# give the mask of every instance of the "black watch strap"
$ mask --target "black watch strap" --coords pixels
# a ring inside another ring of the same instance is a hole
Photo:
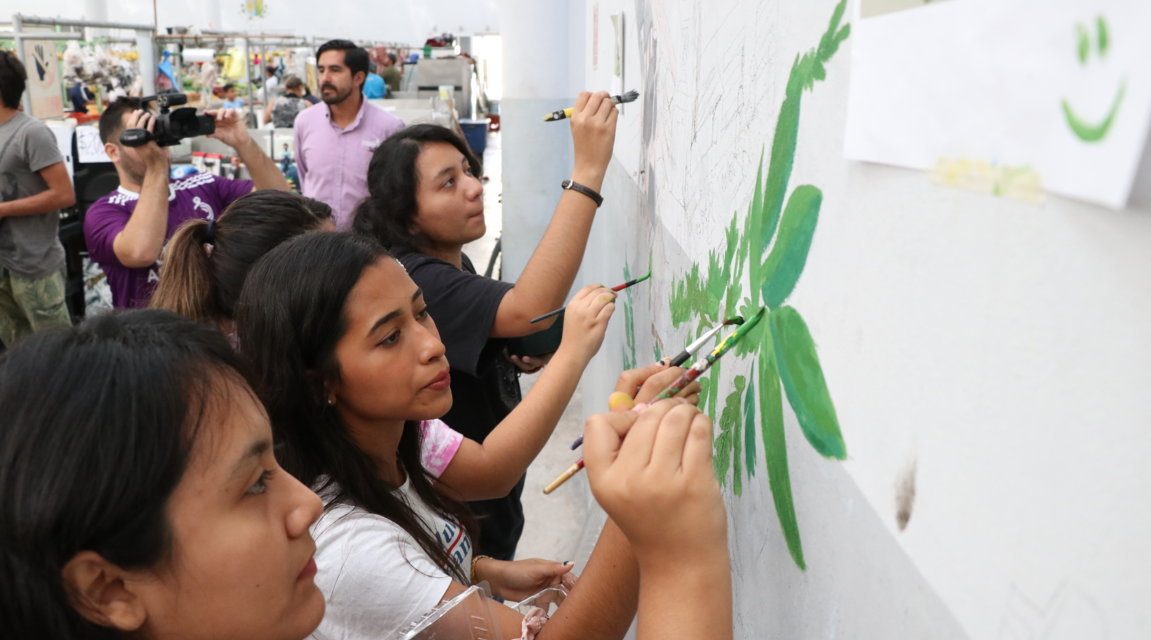
[[[561,187],[566,190],[570,190],[578,192],[586,196],[595,202],[597,208],[601,206],[603,202],[603,197],[597,192],[589,187],[574,181],[570,179],[566,179],[561,183]]]

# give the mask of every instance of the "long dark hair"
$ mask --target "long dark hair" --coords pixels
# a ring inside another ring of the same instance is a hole
[[[167,245],[158,285],[150,301],[150,307],[173,311],[191,319],[215,322],[233,317],[235,304],[249,270],[259,258],[286,239],[317,228],[322,222],[300,195],[271,189],[254,191],[235,200],[214,223],[200,219],[189,220],[179,228]]]
[[[98,316],[74,328],[39,333],[25,339],[0,359],[0,526],[0,613],[5,635],[13,637],[114,638],[117,632],[91,623],[73,609],[61,577],[62,568],[80,551],[92,551],[124,569],[152,568],[170,553],[173,538],[164,508],[184,473],[208,399],[219,392],[220,376],[232,374],[241,381],[239,357],[217,330],[162,311],[142,310]]]
[[[252,367],[256,390],[267,407],[280,448],[278,457],[282,466],[305,484],[322,493],[339,487],[329,506],[343,502],[387,518],[407,531],[442,570],[466,584],[470,579],[419,521],[418,517],[381,477],[375,462],[356,445],[335,410],[326,404],[325,382],[339,380],[340,372],[334,348],[347,329],[344,307],[348,296],[367,267],[392,257],[375,241],[346,233],[309,233],[285,242],[266,255],[250,272],[236,309],[236,325],[240,346]],[[420,462],[420,435],[417,422],[406,422],[396,455],[418,496],[435,511],[460,523],[475,538],[474,519],[462,504],[438,493]]]
[[[417,194],[419,185],[417,161],[424,144],[438,142],[450,144],[462,153],[477,177],[482,173],[481,163],[462,139],[452,131],[442,126],[427,124],[417,124],[401,130],[380,144],[373,153],[369,166],[367,180],[370,195],[357,206],[352,228],[355,232],[371,237],[393,252],[399,254],[419,250],[421,242],[419,235],[411,231],[412,221],[418,210]]]

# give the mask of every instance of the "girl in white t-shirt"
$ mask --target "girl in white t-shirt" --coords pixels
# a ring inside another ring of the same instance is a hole
[[[562,343],[530,394],[483,444],[449,438],[444,450],[452,459],[447,466],[422,463],[420,437],[442,428],[433,420],[451,407],[449,367],[421,292],[395,260],[373,241],[347,234],[313,233],[290,240],[269,253],[249,274],[236,311],[236,325],[242,350],[255,367],[255,384],[268,409],[281,446],[283,466],[325,498],[325,513],[312,529],[317,541],[318,582],[329,606],[316,638],[376,638],[404,627],[475,580],[489,580],[497,595],[516,600],[558,581],[569,567],[540,561],[523,564],[472,557],[472,520],[458,500],[493,496],[507,491],[545,443],[589,359],[598,351],[616,296],[602,286],[582,289],[568,306]],[[623,637],[635,610],[638,573],[633,553],[621,531],[610,520],[583,574],[545,634],[601,638]],[[644,377],[651,376],[638,399],[652,396],[677,376],[677,370],[652,368],[626,380],[633,393]],[[500,608],[519,625],[518,615],[506,608]]]
[[[0,357],[0,531],[0,636],[23,638],[149,638],[297,640],[314,631],[324,613],[325,599],[314,581],[317,567],[309,526],[321,515],[321,500],[277,465],[268,417],[243,378],[240,360],[218,331],[166,312],[148,310],[98,316],[72,329],[42,332],[25,340]],[[645,541],[636,558],[644,577],[640,640],[679,637],[730,638],[730,574],[727,570],[722,500],[711,469],[710,424],[694,407],[664,403],[643,414],[596,416],[588,421],[586,453],[592,489],[633,540]],[[412,571],[404,566],[395,573],[375,576],[379,584],[406,578]]]

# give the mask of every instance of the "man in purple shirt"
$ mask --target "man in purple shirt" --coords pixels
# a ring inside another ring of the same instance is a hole
[[[203,173],[178,181],[171,181],[168,151],[153,142],[135,148],[123,146],[118,139],[125,128],[142,128],[153,131],[154,115],[142,110],[138,99],[123,98],[110,105],[101,117],[99,128],[105,151],[115,165],[120,181],[118,189],[95,202],[86,212],[83,227],[86,244],[90,255],[104,270],[112,291],[114,308],[145,307],[158,279],[160,257],[165,242],[184,221],[193,218],[213,220],[234,200],[254,189],[271,188],[289,190],[289,185],[276,165],[250,137],[242,119],[235,110],[207,111],[216,117],[216,131],[211,136],[232,147],[251,173],[252,181],[227,179]]]
[[[376,146],[405,125],[400,119],[367,103],[362,94],[362,88],[368,72],[369,57],[367,51],[346,40],[330,40],[317,49],[317,67],[323,104],[303,111],[296,119],[294,132],[297,164],[303,195],[323,201],[332,206],[334,219],[338,230],[349,230],[355,207],[368,195],[367,176],[369,162]]]

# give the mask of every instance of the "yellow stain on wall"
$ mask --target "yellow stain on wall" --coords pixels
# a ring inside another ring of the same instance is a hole
[[[1012,199],[1030,203],[1040,203],[1045,199],[1045,195],[1040,174],[1028,165],[1007,165],[993,164],[983,160],[964,158],[940,158],[930,173],[932,180],[939,184]]]

